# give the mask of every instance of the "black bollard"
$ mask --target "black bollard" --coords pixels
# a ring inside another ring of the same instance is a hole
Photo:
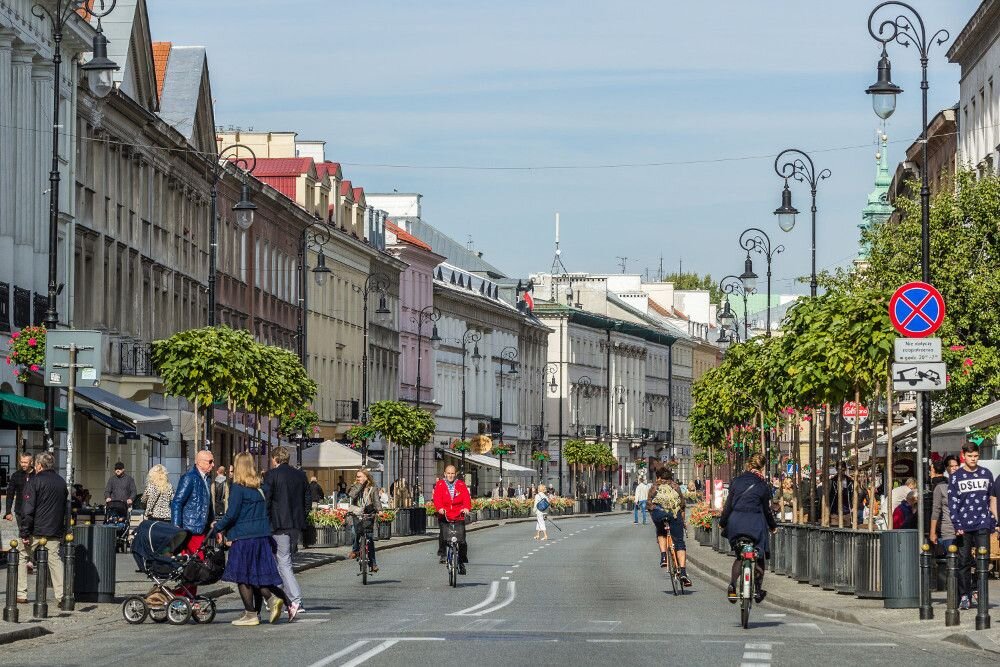
[[[920,620],[931,620],[935,617],[931,603],[931,580],[932,558],[929,544],[924,543],[921,547],[920,561],[919,565],[921,578],[920,589],[920,599],[919,616]]]
[[[75,611],[75,605],[74,581],[75,575],[75,551],[74,534],[71,532],[65,536],[65,550],[64,555],[65,565],[62,607],[62,611]]]
[[[977,577],[978,599],[977,612],[975,625],[977,630],[989,629],[991,626],[991,619],[988,611],[989,607],[988,590],[989,551],[987,547],[978,547],[976,555],[976,571]]]
[[[49,575],[48,568],[48,551],[46,547],[47,541],[45,537],[38,539],[38,547],[34,550],[36,565],[35,571],[36,575],[36,598],[33,608],[33,617],[38,618],[48,618],[47,595],[47,587]]]
[[[17,591],[19,556],[18,547],[19,543],[18,540],[11,540],[10,545],[10,549],[7,554],[6,603],[3,612],[3,621],[14,623],[19,623],[19,610],[17,604]]]
[[[958,548],[953,544],[948,547],[948,553],[946,559],[946,583],[947,593],[945,622],[947,626],[956,626],[960,625],[960,613],[958,607],[958,593],[957,589],[958,583]]]

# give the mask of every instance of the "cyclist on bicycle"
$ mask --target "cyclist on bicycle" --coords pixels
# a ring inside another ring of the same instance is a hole
[[[683,496],[670,468],[664,465],[655,473],[655,482],[648,492],[647,506],[654,525],[661,554],[660,567],[664,568],[668,567],[668,534],[673,542],[676,554],[680,580],[683,586],[688,587],[692,585],[686,571],[686,547],[684,539],[684,514],[685,504]]]
[[[762,585],[765,568],[765,558],[769,557],[769,534],[776,531],[777,525],[771,507],[770,485],[765,477],[766,461],[764,455],[758,453],[751,456],[745,467],[745,472],[731,481],[728,496],[720,518],[720,525],[734,550],[740,537],[751,539],[757,551],[755,571],[755,602],[760,603],[766,595]],[[741,569],[741,556],[736,552],[728,594],[729,602],[735,604],[738,600],[736,585]]]
[[[382,506],[374,479],[368,469],[362,468],[356,472],[355,484],[351,486],[347,493],[349,500],[349,511],[356,517],[354,523],[354,536],[352,548],[348,558],[354,559],[359,556],[361,538],[366,526],[370,526],[376,514],[382,510]],[[370,533],[368,538],[369,568],[370,572],[378,572],[374,540]]]
[[[438,481],[434,488],[433,495],[433,500],[441,525],[438,553],[440,563],[445,563],[445,524],[453,524],[458,542],[459,554],[459,574],[463,575],[467,574],[466,565],[468,561],[465,523],[465,519],[471,511],[471,496],[465,482],[457,477],[457,468],[453,465],[448,465],[444,471],[444,479]]]

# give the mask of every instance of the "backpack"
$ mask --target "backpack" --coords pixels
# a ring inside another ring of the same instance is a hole
[[[550,504],[547,498],[543,496],[536,504],[536,509],[541,512],[545,512],[550,508]]]
[[[678,492],[668,483],[658,484],[652,503],[662,508],[665,512],[675,515],[680,511],[681,503],[681,498]]]

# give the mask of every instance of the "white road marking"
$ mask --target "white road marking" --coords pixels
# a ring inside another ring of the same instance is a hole
[[[398,642],[398,640],[386,640],[348,662],[340,666],[343,667],[355,667],[365,662],[371,658],[381,653],[390,648]]]
[[[518,564],[516,564],[511,567],[515,568],[519,568],[521,566]]]
[[[765,652],[761,651],[745,651],[743,655],[743,660],[759,660],[770,661],[772,655],[770,651]]]
[[[787,616],[787,614],[779,613],[771,613],[767,614],[764,614],[765,617],[772,618],[783,618]]]
[[[328,622],[332,619],[328,618],[308,618],[304,619],[297,619],[295,624],[308,623],[323,623]]]
[[[852,642],[848,643],[816,643],[815,646],[845,646],[845,645],[853,647],[895,647],[898,645],[894,643],[876,642]]]
[[[503,576],[502,575],[501,580],[508,580],[511,578],[507,576]]]
[[[310,665],[310,667],[323,667],[343,656],[356,650],[362,646],[368,643],[368,640],[360,640],[341,650],[332,654],[325,658]]]
[[[811,628],[816,630],[822,633],[822,629],[815,623],[788,623],[787,625],[791,627],[802,627]]]
[[[744,646],[746,650],[759,650],[770,651],[773,646],[769,643],[748,643]]]
[[[512,574],[513,572],[513,570],[509,570],[505,571],[505,574]]]
[[[466,615],[488,605],[492,604],[496,599],[499,591],[499,581],[493,581],[491,583],[489,592],[487,598],[483,601],[477,604],[463,610],[449,614],[451,616]]]
[[[507,581],[508,589],[508,596],[503,602],[488,608],[477,611],[469,615],[482,616],[491,613],[507,606],[513,602],[516,597],[516,581]]]

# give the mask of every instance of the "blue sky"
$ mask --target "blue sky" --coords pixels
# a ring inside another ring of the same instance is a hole
[[[819,187],[817,241],[819,268],[848,264],[856,254],[860,211],[873,187],[876,119],[864,90],[874,79],[879,50],[865,23],[875,2],[803,0],[602,3],[579,0],[528,2],[287,0],[277,3],[251,3],[228,0],[149,0],[153,39],[208,47],[217,124],[299,133],[301,139],[326,139],[328,158],[343,163],[345,176],[368,191],[422,192],[425,219],[462,242],[471,239],[487,259],[513,276],[549,269],[553,256],[554,212],[561,212],[563,257],[569,271],[618,271],[617,257],[628,256],[628,272],[655,271],[661,255],[667,271],[683,267],[719,277],[743,271],[738,234],[749,225],[763,228],[787,249],[774,263],[775,291],[808,291],[794,279],[809,273],[809,227],[803,219],[792,233],[781,233],[771,213],[778,204],[782,182],[773,171],[774,156],[785,147],[810,150],[818,168],[830,168],[834,175]],[[905,90],[887,126],[892,166],[920,130],[919,60],[915,49],[892,46],[893,80]],[[954,38],[979,4],[978,0],[917,1],[929,30],[946,27]],[[947,45],[931,50],[930,112],[957,102],[959,70],[945,59]],[[808,191],[800,184],[793,190],[798,209],[808,210]],[[669,163],[651,168],[610,165]],[[534,167],[497,171],[486,167]]]

